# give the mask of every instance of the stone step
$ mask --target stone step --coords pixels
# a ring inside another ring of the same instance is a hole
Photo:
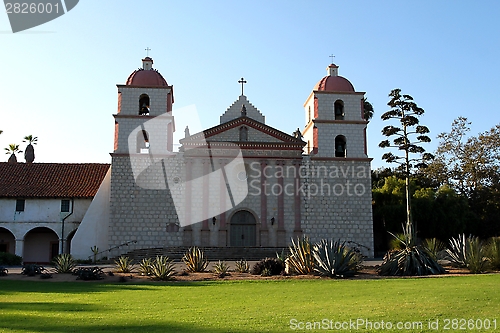
[[[269,257],[276,257],[276,253],[280,254],[284,250],[286,254],[288,250],[287,248],[275,247],[200,247],[209,261],[224,260],[236,260],[245,259],[249,261],[254,261],[263,259]],[[166,256],[176,261],[180,261],[184,255],[189,249],[189,247],[167,247],[163,248],[157,248],[137,249],[124,254],[137,262],[145,258],[154,258],[161,255]]]

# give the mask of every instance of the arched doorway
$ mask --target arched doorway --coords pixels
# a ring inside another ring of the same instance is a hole
[[[26,263],[50,263],[54,257],[58,255],[59,251],[59,242],[58,235],[52,230],[46,227],[38,227],[31,230],[25,235],[24,242],[24,250],[23,261]]]
[[[15,253],[15,238],[13,234],[7,229],[2,227],[0,227],[0,252],[5,252],[13,254]]]
[[[252,213],[246,210],[242,210],[237,212],[231,217],[230,224],[230,246],[238,246],[243,247],[256,246],[256,220]]]

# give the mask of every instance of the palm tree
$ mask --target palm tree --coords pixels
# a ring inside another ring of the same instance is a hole
[[[33,145],[37,145],[36,144],[38,138],[31,135],[27,135],[29,136],[25,136],[23,142],[28,142],[28,144],[25,150],[24,156],[27,163],[31,163],[33,162],[35,158],[34,149]]]
[[[8,144],[10,145],[6,148],[4,149],[8,152],[5,154],[11,154],[11,155],[8,160],[9,163],[17,163],[17,159],[15,155],[17,153],[23,153],[21,152],[23,151],[19,150],[19,145],[15,144]]]

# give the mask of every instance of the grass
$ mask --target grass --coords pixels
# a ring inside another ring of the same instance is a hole
[[[280,332],[291,331],[290,321],[294,319],[298,322],[311,322],[324,320],[347,321],[362,318],[372,321],[411,322],[422,321],[423,329],[403,330],[407,332],[436,332],[427,328],[428,320],[440,320],[441,329],[446,318],[483,319],[497,320],[500,326],[498,311],[500,307],[500,274],[459,277],[367,280],[290,280],[199,282],[144,284],[115,284],[0,280],[0,332],[204,332],[208,333],[237,332]],[[369,331],[362,328],[356,331]]]

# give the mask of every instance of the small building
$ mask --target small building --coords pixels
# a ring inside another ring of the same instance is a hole
[[[71,241],[101,184],[109,170],[109,164],[67,164],[45,163],[0,163],[0,252],[14,253],[22,257],[24,262],[48,263],[60,253],[71,251]]]

